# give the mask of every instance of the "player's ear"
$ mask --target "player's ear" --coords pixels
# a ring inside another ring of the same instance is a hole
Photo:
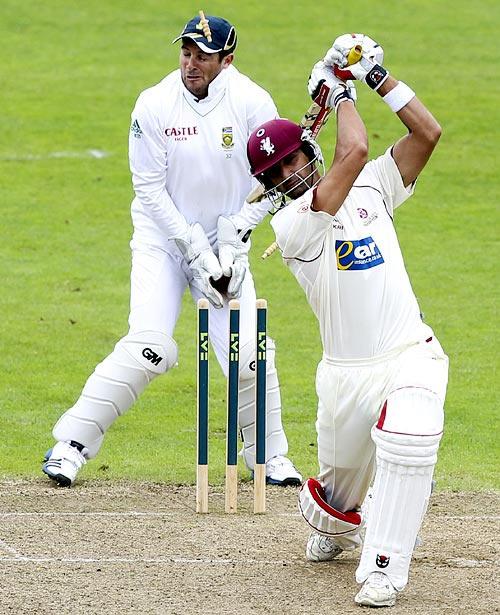
[[[226,68],[233,62],[234,58],[234,54],[229,54],[223,58],[222,64],[223,68]]]

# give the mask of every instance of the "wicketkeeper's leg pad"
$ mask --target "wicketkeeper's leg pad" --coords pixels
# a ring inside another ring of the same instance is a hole
[[[177,360],[177,347],[175,341],[169,336],[157,331],[145,331],[136,333],[130,333],[119,341],[111,354],[98,364],[86,383],[79,398],[73,407],[63,414],[53,429],[53,434],[57,441],[76,441],[88,449],[87,458],[95,457],[101,445],[106,431],[117,418],[126,412],[152,380],[175,365]]]
[[[247,467],[253,470],[255,461],[255,343],[246,343],[240,349],[240,371],[238,420],[244,443],[243,454]],[[266,382],[267,386],[266,405],[266,460],[278,455],[286,455],[288,451],[288,443],[283,428],[281,418],[281,400],[280,387],[275,362],[275,344],[271,337],[266,337]]]
[[[332,538],[336,544],[344,550],[352,550],[361,544],[361,536],[364,526],[364,520],[361,511],[353,511],[341,512],[327,503],[324,489],[320,482],[313,478],[309,478],[303,485],[299,493],[298,508],[304,519],[313,530],[321,534]]]

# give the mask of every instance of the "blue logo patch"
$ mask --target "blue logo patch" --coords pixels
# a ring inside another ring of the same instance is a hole
[[[336,240],[336,247],[337,266],[338,270],[358,270],[372,268],[384,262],[383,258],[378,247],[371,236],[358,240]]]

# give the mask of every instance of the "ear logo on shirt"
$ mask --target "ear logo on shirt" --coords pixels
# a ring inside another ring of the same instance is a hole
[[[337,265],[338,270],[360,270],[375,267],[385,262],[378,247],[371,236],[358,240],[337,240],[335,245],[336,249]]]

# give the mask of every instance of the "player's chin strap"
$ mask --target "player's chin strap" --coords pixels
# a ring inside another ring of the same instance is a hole
[[[316,186],[325,174],[325,167],[323,155],[320,146],[313,138],[309,130],[303,129],[301,137],[302,145],[302,149],[306,154],[309,161],[296,171],[291,174],[280,183],[276,185],[266,176],[266,172],[261,173],[257,178],[261,183],[265,189],[264,196],[268,198],[272,205],[269,212],[272,216],[288,204],[295,198],[290,195],[297,187],[300,184],[304,186],[304,192]],[[286,190],[286,184],[292,182],[293,186]],[[300,175],[303,171],[307,171],[304,176]],[[314,177],[316,173],[318,175],[316,179]]]
[[[364,526],[364,521],[360,512],[350,511],[343,513],[337,510],[327,503],[324,490],[319,481],[310,477],[303,485],[299,494],[299,500],[298,504],[299,510],[305,520],[314,531],[331,538],[345,550],[351,549],[359,545],[361,541],[360,533]]]

